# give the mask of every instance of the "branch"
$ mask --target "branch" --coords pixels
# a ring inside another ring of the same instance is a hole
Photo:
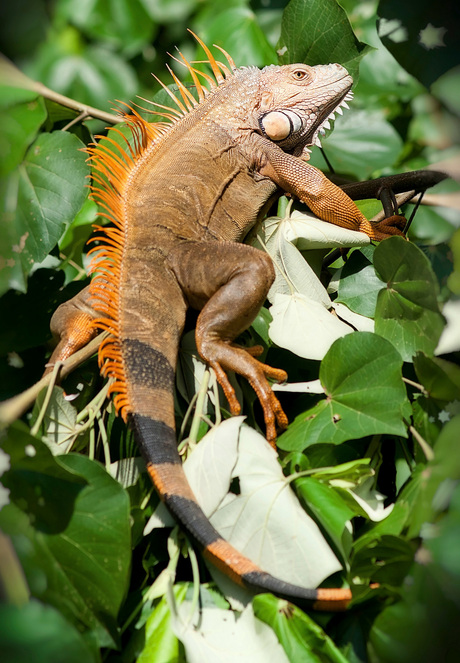
[[[50,372],[29,388],[23,392],[5,401],[0,404],[0,429],[9,425],[27,411],[33,403],[43,388],[49,384],[53,376],[53,372]],[[91,356],[96,353],[102,340],[109,334],[105,332],[100,334],[83,348],[64,361],[59,372],[59,378],[63,379]]]
[[[33,80],[20,71],[13,63],[0,53],[0,82],[6,85],[31,90],[44,97],[61,105],[72,109],[78,112],[80,120],[91,118],[101,120],[110,124],[118,124],[121,120],[120,116],[103,111],[87,105],[53,91],[41,83]]]

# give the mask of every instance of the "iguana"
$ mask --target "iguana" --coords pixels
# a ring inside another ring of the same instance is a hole
[[[287,373],[257,361],[261,348],[246,350],[233,341],[250,326],[266,297],[274,276],[273,262],[264,252],[240,243],[276,197],[285,191],[301,200],[322,220],[363,232],[376,241],[401,232],[401,216],[372,225],[346,194],[308,163],[309,145],[318,144],[318,135],[351,96],[352,79],[340,64],[309,66],[302,64],[237,68],[229,55],[219,47],[229,64],[218,62],[204,43],[194,35],[205,52],[214,77],[201,72],[178,53],[193,80],[197,100],[171,70],[180,98],[164,86],[178,108],[162,106],[153,113],[163,115],[163,121],[148,123],[132,108],[122,116],[134,136],[132,146],[116,127],[87,149],[94,169],[92,195],[112,225],[97,228],[104,234],[103,246],[94,246],[91,270],[95,275],[88,289],[55,311],[51,329],[61,338],[49,364],[66,358],[101,330],[111,332],[99,349],[101,374],[115,378],[110,388],[118,414],[131,425],[154,486],[171,512],[202,551],[205,558],[226,572],[233,580],[255,592],[272,592],[305,607],[330,610],[344,609],[352,596],[349,589],[304,589],[270,576],[224,541],[204,515],[186,480],[176,446],[173,392],[177,352],[188,306],[198,310],[196,341],[199,354],[214,370],[234,415],[241,409],[226,373],[232,370],[248,379],[262,405],[268,441],[275,444],[277,426],[284,429],[288,421],[266,378],[284,382]]]

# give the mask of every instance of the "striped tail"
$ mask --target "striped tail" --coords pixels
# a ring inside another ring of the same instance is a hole
[[[199,505],[189,485],[182,466],[182,461],[178,453],[175,433],[174,429],[161,422],[142,415],[132,414],[130,418],[132,423],[139,448],[146,461],[150,477],[162,500],[193,541],[201,548],[203,556],[238,584],[257,594],[269,592],[286,599],[306,609],[333,611],[345,610],[351,599],[351,591],[347,589],[305,589],[278,579],[263,571],[255,564],[241,554],[222,538],[209,521]]]

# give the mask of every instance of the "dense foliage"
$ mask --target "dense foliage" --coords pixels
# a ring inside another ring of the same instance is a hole
[[[427,193],[411,224],[408,242],[394,237],[375,247],[353,233],[340,233],[283,200],[249,240],[269,251],[279,268],[269,301],[241,342],[264,344],[266,363],[286,369],[290,383],[277,391],[292,424],[279,438],[279,460],[261,437],[261,414],[248,385],[234,379],[246,418],[229,418],[224,397],[197,356],[190,330],[183,338],[177,378],[177,421],[189,479],[217,528],[270,572],[307,585],[353,586],[355,598],[346,614],[307,614],[270,595],[247,598],[207,568],[161,508],[142,467],[130,432],[114,414],[94,356],[76,367],[59,386],[42,389],[34,402],[27,389],[39,380],[50,351],[49,318],[56,307],[86,285],[87,241],[98,212],[85,187],[91,170],[81,149],[108,125],[115,100],[152,99],[156,88],[151,72],[168,82],[164,64],[176,44],[188,59],[204,59],[186,27],[228,50],[238,65],[341,62],[355,77],[353,107],[335,121],[334,132],[322,141],[326,157],[341,179],[360,180],[443,164],[458,177],[459,66],[455,56],[458,9],[445,3],[380,1],[284,0],[90,0],[20,1],[1,7],[2,50],[24,73],[3,62],[0,71],[2,225],[0,237],[0,386],[0,534],[0,658],[9,663],[105,661],[164,663],[174,661],[408,662],[457,660],[460,583],[460,383],[459,350],[460,239],[457,183],[449,178]],[[353,249],[322,269],[322,261],[334,246]],[[96,108],[91,120],[82,117],[72,99]],[[330,167],[316,147],[310,161],[326,172]],[[381,203],[366,200],[359,204],[370,219]],[[70,99],[60,99],[33,80]]]

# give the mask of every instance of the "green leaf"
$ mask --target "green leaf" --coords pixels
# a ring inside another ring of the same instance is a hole
[[[378,295],[375,319],[375,331],[393,343],[405,361],[410,361],[418,350],[432,355],[445,324],[437,303],[438,287],[437,281],[427,258],[416,246],[399,237],[392,237],[380,244],[376,249],[374,255],[374,266],[377,274],[387,285]]]
[[[378,433],[386,433],[407,436],[403,418],[409,418],[410,412],[404,385],[401,378],[401,357],[390,343],[374,334],[363,332],[356,332],[337,340],[332,346],[322,362],[320,370],[320,379],[328,398],[321,401],[312,409],[299,415],[287,431],[279,439],[278,446],[285,450],[302,450],[315,443],[328,443],[339,444],[344,441]]]
[[[354,251],[343,267],[339,284],[338,295],[337,302],[343,303],[355,312],[368,317],[374,316],[378,293],[382,288],[382,282],[376,275],[371,261],[374,248],[370,247],[364,251]]]
[[[437,400],[446,401],[460,400],[460,368],[452,363],[437,357],[430,358],[422,353],[418,353],[414,358],[414,367],[418,378],[429,393],[430,397]]]
[[[353,557],[352,574],[362,578],[369,578],[373,581],[390,585],[399,585],[407,574],[413,563],[415,546],[398,536],[384,534],[379,537],[373,539],[365,546],[361,546]]]
[[[448,280],[448,284],[450,289],[456,294],[460,294],[460,229],[456,231],[451,240],[451,247],[453,255],[454,267],[454,271],[450,276]]]
[[[92,663],[99,660],[98,656],[90,649],[80,633],[52,606],[42,604],[37,601],[33,600],[20,608],[4,604],[0,605],[0,656],[3,661],[10,663],[22,663],[26,660],[30,663],[72,663]]]
[[[296,490],[303,499],[309,512],[313,514],[317,523],[321,526],[322,531],[326,532],[340,556],[343,564],[347,565],[351,546],[352,536],[346,525],[348,521],[354,517],[355,513],[332,487],[321,482],[317,478],[305,477],[296,481]]]
[[[42,134],[29,149],[22,164],[4,183],[3,231],[0,240],[0,265],[3,265],[0,282],[0,292],[4,292],[10,285],[21,290],[25,290],[24,276],[29,272],[35,262],[41,262],[58,241],[67,225],[78,212],[87,196],[86,177],[90,174],[85,154],[79,151],[83,144],[74,135],[60,131],[49,134]]]
[[[184,19],[195,10],[196,5],[199,3],[199,0],[140,0],[146,10],[156,22],[165,24],[169,23],[173,23],[175,27],[180,21]]]
[[[460,643],[458,632],[458,605],[460,598],[460,571],[457,552],[460,535],[460,490],[458,484],[452,492],[448,511],[431,526],[425,525],[425,530],[428,535],[423,546],[417,553],[417,560],[405,581],[399,602],[384,609],[375,621],[370,634],[370,645],[374,657],[385,663],[415,663],[419,661],[455,661]]]
[[[104,0],[94,0],[82,3],[81,0],[67,0],[63,3],[59,3],[57,7],[59,17],[80,28],[83,33],[92,38],[104,42],[112,48],[122,52],[127,56],[131,57],[141,51],[143,47],[153,39],[154,25],[142,0],[118,0],[116,4],[112,5]]]
[[[46,109],[42,98],[37,98],[37,94],[32,91],[0,85],[0,124],[2,128],[0,135],[0,176],[4,176],[15,168],[23,159],[26,151],[35,138],[40,127],[46,118]]]
[[[368,179],[375,171],[378,175],[382,169],[392,166],[397,160],[403,147],[403,143],[399,135],[392,125],[386,119],[382,111],[351,110],[338,117],[334,124],[334,131],[321,141],[326,153],[336,172],[350,174],[353,178]],[[322,156],[317,149],[313,149],[310,161],[312,165],[324,170],[326,165]]]
[[[411,225],[409,233],[409,237],[412,241],[428,245],[434,245],[450,241],[454,231],[454,226],[449,216],[449,212],[448,208],[437,206],[429,206],[422,205],[418,210]],[[409,217],[413,207],[411,204],[405,214]],[[451,210],[455,215],[459,214],[455,210]]]
[[[433,563],[415,563],[404,584],[401,601],[387,607],[378,615],[371,628],[368,644],[373,659],[382,663],[413,663],[442,661],[448,663],[455,663],[460,646],[460,640],[458,626],[458,591],[450,597],[448,587],[452,580],[451,576],[442,573]]]
[[[33,78],[41,81],[51,89],[94,107],[106,110],[110,110],[117,99],[128,100],[134,96],[138,88],[138,84],[135,72],[129,63],[110,49],[97,45],[86,46],[83,41],[74,48],[63,48],[55,43],[46,43],[42,45],[34,60],[27,68],[27,73]],[[61,41],[66,40],[64,35]]]
[[[171,625],[172,617],[166,598],[164,596],[156,606],[147,620],[145,627],[145,642],[141,651],[137,659],[137,663],[168,663],[185,660],[180,655],[180,643],[173,630]],[[188,587],[187,583],[174,586],[173,590],[175,601],[180,604],[184,601]]]
[[[229,8],[220,12],[207,23],[203,23],[199,34],[203,41],[208,45],[215,43],[224,48],[234,59],[238,66],[263,66],[276,63],[276,52],[269,43],[257,22],[255,14],[248,7],[238,6]]]
[[[434,519],[437,513],[445,509],[445,500],[443,496],[443,487],[449,497],[449,492],[460,478],[460,458],[458,452],[458,433],[460,425],[460,415],[458,415],[444,426],[434,446],[434,460],[428,463],[425,468],[419,464],[421,470],[412,474],[412,480],[401,495],[401,500],[409,503],[411,510],[408,526],[408,536],[419,536],[423,524]]]
[[[370,47],[359,42],[354,35],[345,12],[334,0],[291,0],[284,11],[281,26],[281,34],[277,49],[281,64],[304,62],[310,65],[336,63],[343,65],[356,80],[359,61]]]
[[[253,600],[254,612],[256,617],[270,626],[275,632],[291,663],[349,663],[348,659],[341,653],[334,643],[316,622],[298,608],[269,594],[256,596]]]
[[[398,0],[382,0],[378,7],[378,14],[381,18],[379,25],[379,35],[383,43],[401,65],[419,80],[428,87],[445,72],[458,65],[458,44],[456,36],[460,27],[458,16],[455,12],[449,11],[449,5],[443,2],[434,3],[429,0],[421,0],[417,4],[417,11],[413,12],[413,7],[407,3],[403,3]]]
[[[42,533],[56,534],[65,530],[71,519],[77,498],[87,483],[84,478],[71,474],[56,463],[46,446],[39,442],[31,435],[21,421],[8,430],[7,437],[2,443],[3,450],[10,455],[11,469],[1,477],[3,485],[10,490],[10,499],[27,513],[33,526]],[[59,509],[55,508],[59,503]]]
[[[3,531],[9,534],[25,572],[33,596],[53,605],[71,622],[81,630],[90,629],[97,637],[100,645],[114,646],[117,639],[116,620],[120,606],[125,594],[129,577],[130,555],[129,498],[120,485],[109,476],[99,464],[82,456],[72,455],[53,458],[45,446],[22,432],[13,429],[7,450],[11,453],[11,469],[1,478],[10,488],[13,503],[3,508],[0,514],[0,520]]]

